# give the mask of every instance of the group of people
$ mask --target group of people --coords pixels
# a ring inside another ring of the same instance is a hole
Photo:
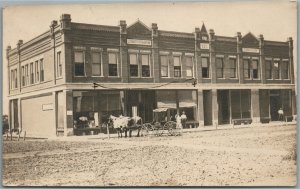
[[[184,111],[183,111],[181,115],[180,114],[176,114],[175,116],[176,122],[176,128],[183,129],[181,128],[185,127],[186,121],[187,121],[187,117]]]

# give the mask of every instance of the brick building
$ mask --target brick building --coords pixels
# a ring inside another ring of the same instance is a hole
[[[246,123],[266,123],[278,120],[278,110],[282,108],[287,119],[291,118],[295,119],[296,111],[293,54],[293,41],[290,37],[286,42],[271,41],[265,40],[263,35],[255,36],[251,33],[242,36],[239,31],[234,37],[217,36],[213,30],[207,31],[204,24],[190,33],[158,30],[158,25],[154,23],[149,27],[138,21],[129,26],[123,20],[116,26],[95,25],[71,22],[71,15],[63,14],[60,18],[60,22],[53,21],[48,31],[25,43],[20,39],[16,48],[7,47],[7,52],[9,83],[9,119],[11,128],[26,130],[27,135],[46,137],[60,135],[74,135],[74,127],[80,121],[81,117],[86,117],[90,127],[100,127],[110,114],[132,116],[137,113],[146,122],[150,122],[153,118],[152,109],[163,107],[170,109],[169,114],[173,115],[177,112],[186,111],[189,123],[200,127],[204,126]]]

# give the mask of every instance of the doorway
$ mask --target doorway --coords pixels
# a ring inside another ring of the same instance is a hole
[[[278,121],[279,119],[278,114],[278,110],[283,107],[282,106],[279,90],[278,92],[276,91],[271,91],[270,96],[270,111],[271,121]]]
[[[230,111],[229,94],[229,90],[219,90],[218,93],[218,104],[219,108],[218,117],[219,123],[217,124],[229,124],[230,122]]]
[[[211,125],[212,125],[212,95],[210,90],[203,90],[203,103],[204,119],[204,126]]]

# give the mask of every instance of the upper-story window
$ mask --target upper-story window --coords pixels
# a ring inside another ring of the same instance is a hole
[[[258,79],[258,60],[254,59],[253,58],[251,62],[250,59],[245,59],[243,60],[244,66],[244,78],[249,79]]]
[[[57,77],[61,77],[62,75],[62,64],[61,55],[61,51],[57,52]]]
[[[85,76],[85,67],[84,63],[85,65],[84,61],[85,57],[84,59],[84,51],[75,51],[74,54],[75,70],[75,76]]]
[[[194,70],[193,61],[193,57],[191,56],[186,56],[186,76],[189,77],[193,77],[194,75]]]
[[[217,78],[223,78],[224,74],[224,68],[223,70],[224,66],[224,59],[222,58],[216,58],[216,64],[217,74]]]
[[[169,68],[168,57],[166,55],[162,55],[160,56],[161,70],[161,77],[167,77],[169,76],[168,71],[169,73]]]
[[[25,75],[26,73],[25,80],[25,85],[29,85],[29,72],[28,65],[29,64],[25,65]]]
[[[101,76],[102,74],[102,61],[101,52],[92,52],[91,57],[92,55],[92,75],[95,76]]]
[[[289,79],[289,61],[283,61],[282,64],[282,73],[281,78],[284,79]]]
[[[40,73],[39,75],[40,72],[39,67],[39,61],[35,61],[35,81],[38,82],[39,82],[40,77]]]
[[[23,66],[22,65],[21,70],[22,70],[21,75],[22,86],[25,86],[25,67]]]
[[[202,67],[202,76],[203,78],[207,78],[211,77],[209,75],[209,58],[207,57],[201,57]]]
[[[265,63],[265,72],[266,74],[265,75],[266,79],[272,79],[272,61],[270,60],[266,60]]]
[[[118,76],[118,62],[117,53],[110,52],[108,53],[109,63],[109,76]]]
[[[229,58],[230,73],[230,78],[236,78],[237,77],[236,70],[237,66],[236,65],[236,59],[234,58]]]
[[[43,82],[44,80],[44,64],[43,59],[40,59],[40,81]]]
[[[279,61],[274,61],[273,64],[273,78],[275,79],[279,79],[280,77],[280,65]]]
[[[150,58],[149,54],[143,54],[141,55],[142,59],[141,57],[142,63],[142,77],[150,77]]]
[[[138,54],[129,54],[130,66],[130,76],[133,77],[138,77],[139,75],[139,69],[138,58]]]
[[[34,62],[30,63],[30,84],[33,84],[34,82],[34,74],[33,67],[33,63]]]
[[[10,82],[11,86],[10,85],[11,89],[17,88],[18,86],[18,80],[17,73],[18,75],[17,69],[13,69],[12,71],[11,69],[11,77],[10,75],[11,79],[11,84]]]
[[[181,57],[179,56],[175,56],[173,57],[174,65],[174,77],[181,77]]]
[[[253,61],[252,59],[252,66],[251,64],[252,72],[252,78],[254,79],[258,79],[258,60],[254,59]]]

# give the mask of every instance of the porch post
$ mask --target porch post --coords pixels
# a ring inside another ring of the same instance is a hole
[[[296,96],[295,89],[292,89],[291,92],[292,110],[293,120],[296,121],[297,117],[297,107]]]
[[[62,102],[65,103],[64,108],[65,108],[64,113],[64,115],[66,119],[64,119],[64,136],[68,136],[73,135],[73,91],[71,90],[64,90],[63,93],[65,101],[66,102]]]
[[[197,108],[198,112],[198,117],[199,127],[203,127],[204,125],[204,112],[203,108],[204,110],[203,101],[203,91],[200,89],[198,89],[198,104]]]
[[[213,125],[216,126],[218,125],[218,104],[217,93],[217,89],[212,89],[212,104],[213,120]]]
[[[251,111],[252,119],[252,123],[259,123],[260,121],[260,114],[259,93],[259,89],[251,89]]]

